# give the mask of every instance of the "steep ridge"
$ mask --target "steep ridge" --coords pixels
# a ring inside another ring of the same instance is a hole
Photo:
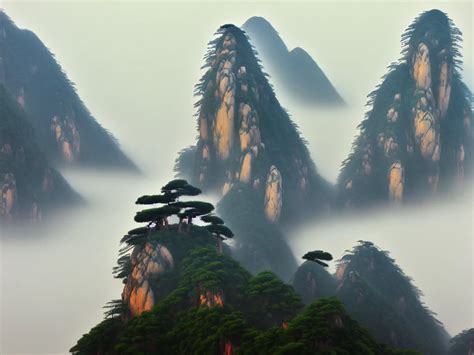
[[[136,214],[135,221],[148,224],[130,231],[122,239],[124,246],[120,253],[117,266],[114,270],[115,277],[122,279],[125,286],[121,299],[107,303],[104,320],[79,339],[70,351],[74,354],[96,354],[151,353],[178,354],[200,353],[217,354],[285,354],[344,353],[407,354],[376,342],[369,333],[347,314],[342,303],[334,298],[321,299],[304,309],[300,298],[290,285],[286,284],[271,272],[266,271],[253,276],[228,255],[228,250],[222,248],[220,232],[231,238],[233,233],[224,226],[224,220],[212,214],[213,206],[205,202],[177,200],[182,196],[197,196],[200,192],[183,180],[174,180],[163,187],[160,195],[143,196],[136,200],[138,204],[162,204],[162,206],[141,211]],[[193,223],[198,216],[202,222],[212,224],[198,226]],[[179,223],[168,223],[178,216]]]
[[[446,354],[449,336],[440,322],[436,319],[434,315],[420,300],[421,292],[412,283],[386,251],[381,250],[370,242],[362,241],[346,254],[339,260],[335,275],[330,275],[320,266],[313,263],[311,269],[307,262],[300,267],[293,278],[293,286],[307,304],[324,296],[335,296],[343,302],[349,314],[368,330],[377,340],[395,347],[420,351],[427,354]]]
[[[322,106],[326,105],[335,106],[344,106],[344,101],[325,74],[315,61],[304,49],[297,47],[289,51],[287,47],[277,32],[267,20],[261,17],[252,17],[243,24],[242,29],[249,35],[251,42],[256,48],[263,62],[265,68],[271,76],[281,83],[285,94],[290,96],[300,103],[307,105]]]
[[[458,68],[461,64],[459,49],[461,34],[446,14],[438,10],[431,10],[420,15],[402,36],[403,56],[399,62],[390,66],[390,70],[377,90],[371,93],[369,103],[373,107],[360,126],[360,134],[354,143],[352,152],[344,162],[339,178],[340,203],[346,206],[358,206],[388,201],[397,204],[448,189],[454,181],[461,182],[472,173],[472,95],[461,79]]]
[[[0,81],[21,106],[25,109],[31,121],[40,146],[48,159],[54,162],[69,163],[76,163],[82,165],[133,169],[137,169],[120,149],[115,138],[100,125],[92,116],[78,96],[73,85],[66,76],[52,54],[35,34],[27,30],[19,29],[4,12],[0,9]]]
[[[80,202],[80,198],[57,171],[50,166],[39,148],[32,128],[22,109],[0,83],[0,184],[1,188],[0,205],[0,223],[9,223],[41,220],[43,215],[48,213],[50,208]]]
[[[244,32],[233,25],[225,25],[218,30],[216,39],[209,43],[204,66],[207,70],[196,88],[196,93],[201,99],[196,103],[199,135],[197,145],[182,151],[176,165],[178,175],[187,179],[207,192],[213,192],[224,197],[218,207],[219,211],[226,219],[236,234],[236,242],[244,247],[237,248],[234,255],[244,266],[255,272],[263,271],[263,265],[274,265],[269,268],[287,281],[297,266],[278,226],[294,223],[310,214],[312,216],[323,213],[330,207],[333,192],[331,186],[318,175],[305,143],[294,124],[279,103]],[[268,246],[269,241],[284,259],[277,261]],[[244,262],[251,255],[255,262]],[[283,275],[277,270],[286,270]]]
[[[288,222],[304,208],[310,206],[315,210],[324,210],[328,207],[331,194],[330,186],[318,175],[305,143],[294,124],[279,103],[258,61],[245,33],[233,25],[225,25],[218,30],[216,39],[210,42],[204,68],[209,68],[196,88],[196,94],[202,97],[197,101],[199,136],[196,147],[191,147],[182,152],[177,163],[178,175],[182,175],[206,191],[214,191],[224,196],[234,184],[241,183],[253,189],[254,193],[260,200],[259,204],[265,207],[265,212],[269,221],[273,223]]]

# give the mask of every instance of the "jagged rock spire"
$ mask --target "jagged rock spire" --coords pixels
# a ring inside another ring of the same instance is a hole
[[[459,51],[461,33],[444,13],[438,10],[431,10],[420,15],[402,36],[402,57],[399,63],[391,65],[390,70],[377,90],[371,93],[369,103],[373,107],[360,126],[361,132],[353,146],[353,151],[343,165],[339,181],[342,202],[346,205],[362,205],[376,201],[390,201],[399,203],[425,192],[436,192],[441,187],[447,187],[454,176],[461,180],[465,175],[470,173],[472,157],[472,95],[462,81],[458,70],[461,63]]]
[[[209,43],[204,66],[207,70],[196,88],[196,93],[201,99],[196,103],[199,135],[197,145],[184,151],[177,162],[178,173],[208,191],[215,191],[224,196],[235,184],[243,184],[253,189],[260,200],[259,204],[270,222],[278,224],[280,217],[286,221],[294,208],[312,204],[318,208],[329,203],[329,187],[318,175],[305,143],[300,136],[297,128],[279,103],[261,67],[258,59],[244,32],[234,25],[224,25],[217,31],[215,39]]]

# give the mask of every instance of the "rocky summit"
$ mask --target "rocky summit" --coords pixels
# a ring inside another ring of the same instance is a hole
[[[224,25],[217,32],[217,38],[209,43],[204,66],[207,70],[196,88],[196,93],[201,99],[196,103],[199,134],[197,145],[183,151],[177,161],[178,174],[184,176],[206,191],[215,191],[224,197],[236,184],[243,185],[254,191],[255,201],[265,212],[266,219],[272,223],[288,222],[297,214],[295,210],[310,206],[315,212],[325,210],[330,202],[331,190],[328,184],[318,175],[305,143],[294,124],[276,98],[273,90],[263,72],[255,53],[245,33],[235,25]]]
[[[178,176],[186,178],[206,192],[216,193],[222,198],[217,209],[236,233],[234,257],[252,272],[271,270],[287,281],[297,267],[280,227],[298,223],[310,214],[311,218],[326,212],[331,204],[333,195],[332,188],[317,172],[306,145],[297,128],[276,98],[273,90],[245,33],[235,25],[224,25],[217,31],[215,39],[209,43],[204,66],[207,70],[196,88],[196,94],[201,97],[196,104],[199,134],[197,144],[181,152],[176,165]]]
[[[340,202],[346,206],[366,205],[378,201],[388,201],[398,204],[425,194],[432,194],[449,188],[454,181],[461,182],[472,173],[472,94],[462,81],[459,71],[460,60],[459,51],[461,33],[444,13],[438,10],[431,10],[422,14],[413,22],[402,36],[403,56],[399,62],[392,65],[379,88],[371,94],[369,103],[373,107],[359,127],[361,131],[353,146],[353,150],[344,163],[339,179]]]

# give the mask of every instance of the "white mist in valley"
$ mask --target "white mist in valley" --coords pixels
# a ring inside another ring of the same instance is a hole
[[[375,88],[389,63],[399,57],[399,36],[418,13],[437,6],[447,11],[464,33],[466,82],[472,86],[472,20],[465,9],[446,4],[390,4],[393,24],[384,15],[386,8],[374,5],[343,5],[315,4],[288,5],[250,4],[179,4],[99,4],[50,4],[39,7],[7,2],[2,6],[20,27],[28,27],[40,36],[54,53],[72,80],[76,81],[79,94],[100,122],[116,136],[126,152],[142,169],[143,175],[130,175],[111,171],[63,170],[70,184],[88,201],[83,207],[58,211],[44,225],[24,227],[14,231],[1,231],[0,246],[1,266],[0,349],[1,354],[26,353],[65,353],[80,337],[103,318],[101,307],[111,300],[120,298],[122,283],[112,277],[121,237],[134,226],[133,216],[140,207],[133,204],[139,195],[157,193],[163,184],[174,177],[173,164],[179,150],[193,144],[197,135],[192,92],[202,73],[199,69],[207,44],[215,30],[224,23],[242,24],[249,17],[259,15],[268,19],[277,29],[289,47],[301,46],[313,56],[348,103],[345,109],[312,109],[298,106],[283,95],[278,83],[274,83],[278,99],[298,125],[321,174],[331,182],[335,182],[341,162],[346,158],[365,112],[366,95]],[[356,216],[334,217],[305,225],[287,236],[297,258],[309,250],[324,249],[339,258],[360,239],[369,240],[392,254],[398,264],[424,293],[423,302],[436,313],[452,335],[473,325],[473,296],[472,193],[449,200],[397,210],[365,211]],[[358,23],[349,29],[343,27],[348,18]],[[215,197],[202,196],[203,200],[217,201]],[[103,18],[110,19],[104,27]],[[61,23],[64,30],[56,30]]]

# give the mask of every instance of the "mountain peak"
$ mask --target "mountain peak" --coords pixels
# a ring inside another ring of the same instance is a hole
[[[277,80],[282,86],[283,91],[290,96],[301,103],[312,105],[340,105],[344,104],[343,100],[316,62],[306,51],[299,47],[297,47],[290,51],[278,33],[267,20],[261,17],[252,17],[244,23],[243,28],[249,36],[252,43],[260,54],[264,65],[269,74]]]
[[[454,184],[463,185],[472,170],[472,94],[462,80],[458,70],[461,63],[459,49],[461,33],[444,13],[438,10],[430,10],[417,17],[402,36],[402,58],[399,63],[392,65],[379,88],[370,94],[369,102],[373,107],[361,125],[361,132],[348,159],[344,163],[339,179],[342,203],[349,207],[388,201],[397,204],[448,189]]]
[[[197,104],[198,114],[199,137],[195,155],[193,176],[188,176],[192,183],[199,185],[205,189],[217,190],[224,195],[234,184],[241,183],[251,186],[262,195],[262,206],[265,191],[276,182],[271,179],[281,179],[280,185],[284,191],[293,192],[288,194],[288,201],[274,211],[275,216],[291,214],[291,206],[309,198],[309,194],[321,189],[326,191],[326,185],[317,173],[304,141],[288,115],[280,105],[264,73],[244,31],[234,25],[225,25],[218,30],[216,39],[210,42],[205,66],[208,70],[196,87],[196,93],[202,97]],[[279,197],[283,197],[277,188]]]
[[[1,81],[9,92],[26,112],[31,121],[40,147],[45,153],[48,159],[57,162],[90,165],[106,166],[136,170],[135,164],[123,153],[114,137],[96,121],[79,97],[73,83],[69,80],[64,71],[46,46],[33,32],[17,27],[3,10],[0,14],[0,65]]]

